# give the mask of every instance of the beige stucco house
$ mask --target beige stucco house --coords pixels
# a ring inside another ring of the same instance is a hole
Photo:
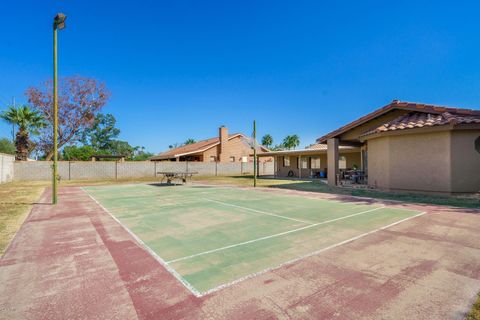
[[[322,173],[327,176],[329,185],[337,185],[340,171],[356,168],[363,173],[367,185],[377,189],[446,193],[463,193],[480,192],[480,110],[453,108],[394,100],[389,104],[317,139],[316,144],[304,150],[267,152],[261,155],[275,158],[275,176],[293,176],[301,178],[317,177]]]
[[[241,162],[253,162],[252,151],[252,139],[240,133],[229,134],[227,127],[223,126],[219,128],[219,135],[216,137],[181,146],[177,148],[172,148],[149,159],[152,161],[183,161],[206,162],[236,163]],[[257,146],[257,152],[268,152],[269,150],[262,146]],[[272,161],[272,157],[265,157],[260,161]]]

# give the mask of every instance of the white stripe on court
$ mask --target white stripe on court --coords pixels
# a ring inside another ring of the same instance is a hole
[[[256,242],[273,238],[304,230],[317,226],[345,219],[367,213],[375,211],[386,207],[384,206],[372,209],[341,217],[321,222],[309,225],[299,228],[279,233],[247,241],[218,248],[183,257],[171,260],[165,263],[169,264],[180,261],[191,259],[200,256],[216,252],[221,251],[240,246]]]
[[[297,258],[292,259],[288,261],[282,263],[276,266],[265,269],[242,277],[227,283],[218,286],[201,293],[199,297],[202,297],[212,293],[231,286],[246,280],[253,278],[271,271],[279,269],[285,266],[318,254],[354,241],[360,239],[369,235],[377,232],[394,226],[404,222],[426,214],[426,212],[422,212],[418,214],[395,222],[390,224],[359,235],[340,242],[326,247],[307,254]]]
[[[79,188],[86,193],[96,204],[106,212],[129,234],[130,234],[140,247],[147,251],[156,260],[170,273],[192,293],[195,297],[201,297],[201,293],[195,288],[176,271],[172,268],[158,255],[148,246],[135,234],[126,226],[92,196],[82,187]]]
[[[204,200],[227,206],[233,207],[245,210],[262,214],[276,217],[294,221],[303,223],[311,225],[312,225],[316,224],[314,222],[297,219],[280,215],[263,211],[258,210],[241,206],[236,205],[211,199],[207,198],[203,198],[203,200]]]

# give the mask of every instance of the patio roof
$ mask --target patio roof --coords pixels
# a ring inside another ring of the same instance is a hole
[[[326,154],[327,152],[327,144],[315,144],[305,149],[293,150],[284,150],[265,152],[260,153],[256,156],[262,157],[273,156],[286,156],[284,155],[293,156],[305,155]],[[360,149],[356,147],[348,146],[339,146],[340,152],[350,152],[359,151]]]

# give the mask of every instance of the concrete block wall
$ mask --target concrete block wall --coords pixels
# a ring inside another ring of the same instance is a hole
[[[64,161],[60,161],[58,165],[58,170],[61,180],[90,180],[109,179],[113,180],[117,179],[140,178],[154,178],[158,176],[158,172],[197,172],[201,176],[223,176],[234,175],[253,174],[253,163],[221,163],[213,162],[209,163],[201,162],[153,162],[149,161],[127,162],[99,161],[95,162],[79,161],[72,162]],[[12,162],[13,172],[10,179],[21,181],[50,180],[52,177],[52,162],[45,161],[17,162]],[[273,162],[259,164],[259,175],[273,175]]]
[[[11,155],[0,153],[0,183],[4,183],[13,181],[14,177],[14,168],[15,156]]]

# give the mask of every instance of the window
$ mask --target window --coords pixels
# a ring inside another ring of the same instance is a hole
[[[308,158],[301,158],[301,168],[304,169],[308,169]]]
[[[340,156],[339,159],[339,169],[345,169],[347,168],[347,164],[346,157],[344,156]]]
[[[210,156],[210,162],[216,162],[216,156]]]
[[[233,156],[230,157],[230,162],[235,162],[235,157]]]
[[[479,154],[480,152],[480,135],[475,141],[475,149]]]
[[[320,157],[312,157],[311,160],[311,168],[314,169],[319,169],[321,168]]]
[[[288,156],[284,156],[283,159],[283,166],[285,167],[289,167],[290,165],[290,157]]]

